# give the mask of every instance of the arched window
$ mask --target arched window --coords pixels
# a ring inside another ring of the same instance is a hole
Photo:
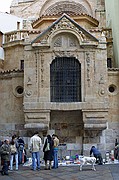
[[[74,57],[56,57],[53,61],[50,67],[50,86],[51,98],[51,102],[80,102],[81,100],[81,65],[78,60]]]

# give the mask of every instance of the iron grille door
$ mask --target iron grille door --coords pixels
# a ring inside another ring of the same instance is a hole
[[[81,65],[77,59],[73,57],[56,57],[53,61],[50,68],[50,86],[51,98],[51,102],[80,102],[81,100]]]

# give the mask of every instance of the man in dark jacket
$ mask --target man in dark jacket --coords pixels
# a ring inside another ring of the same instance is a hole
[[[0,148],[1,159],[3,167],[2,166],[1,174],[4,175],[8,175],[8,169],[10,157],[10,150],[9,141],[10,140],[6,139],[3,144]]]
[[[102,156],[99,150],[94,146],[93,145],[90,151],[90,157],[93,152],[93,154],[96,159],[96,163],[97,161],[100,166],[101,164],[102,166],[103,162]]]
[[[19,164],[22,164],[23,153],[24,149],[24,140],[23,139],[19,137],[18,140],[18,160]]]

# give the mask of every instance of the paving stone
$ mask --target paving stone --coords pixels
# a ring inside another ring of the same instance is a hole
[[[57,169],[48,170],[44,170],[44,166],[43,168],[42,166],[40,171],[35,171],[29,170],[32,168],[28,167],[20,166],[18,171],[15,171],[9,172],[9,176],[2,176],[0,173],[0,180],[119,180],[119,164],[111,164],[109,165],[101,165],[103,166],[96,165],[96,171],[91,170],[90,166],[84,166],[83,171],[79,171],[79,166],[64,166],[66,167],[61,166]]]

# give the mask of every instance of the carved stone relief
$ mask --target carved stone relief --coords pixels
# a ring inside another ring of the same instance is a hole
[[[48,43],[48,38],[53,34],[54,36],[55,32],[57,32],[59,30],[67,30],[72,31],[72,30],[77,34],[79,34],[80,40],[83,42],[90,42],[91,40],[92,39],[88,39],[90,38],[84,34],[83,31],[82,31],[73,24],[70,20],[65,17],[63,17],[59,22],[59,23],[54,25],[54,26],[49,32],[46,36],[42,37],[41,41],[40,39],[41,44],[45,44]],[[60,47],[62,42],[62,38],[60,37],[59,37],[54,44],[55,47]],[[70,47],[75,46],[76,46],[75,41],[74,42],[72,38],[72,41],[70,38],[69,41]]]
[[[99,84],[104,84],[104,78],[102,74],[100,74],[100,77]]]
[[[28,77],[27,84],[28,85],[32,85],[32,82],[30,77]]]
[[[51,5],[48,9],[47,8],[43,14],[45,15],[49,14],[50,15],[54,15],[58,14],[67,13],[68,15],[73,14],[80,14],[78,13],[90,14],[90,12],[88,12],[88,11],[82,4],[73,2],[62,1],[61,3],[61,1],[56,3],[53,5]]]
[[[60,37],[62,36],[58,37],[54,43],[54,47],[62,47],[62,37]]]
[[[41,86],[43,89],[44,83],[44,56],[43,51],[40,56],[41,62]]]
[[[54,55],[57,57],[65,57],[63,56],[68,57],[75,57],[75,54],[73,52],[69,51],[62,51],[58,50],[60,51],[53,51]]]
[[[35,71],[36,83],[38,79],[38,73],[37,69],[38,65],[37,62],[38,64],[39,55],[39,51],[36,51],[35,54],[35,67],[36,71]]]
[[[87,51],[86,56],[87,70],[87,77],[88,87],[90,87],[90,56],[88,52]]]
[[[30,97],[32,95],[32,91],[30,90],[25,90],[24,94],[25,94],[26,97]]]

